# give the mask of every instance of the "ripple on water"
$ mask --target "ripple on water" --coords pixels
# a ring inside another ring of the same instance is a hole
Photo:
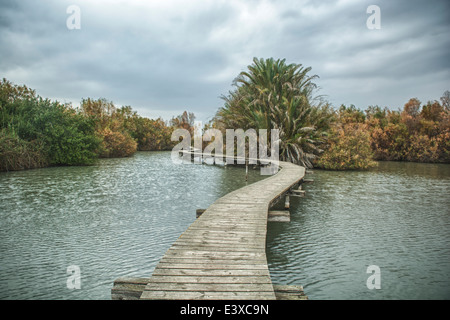
[[[268,259],[273,283],[303,284],[306,294],[313,299],[450,299],[450,282],[447,273],[450,268],[450,213],[449,209],[450,169],[448,165],[397,163],[381,163],[378,169],[366,172],[332,172],[315,170],[314,184],[305,185],[306,197],[291,204],[291,223],[281,226],[269,224],[268,237]],[[381,268],[382,290],[369,290],[366,285],[367,267],[373,263]]]
[[[218,198],[246,184],[242,169],[195,165],[174,165],[170,159],[170,152],[139,152],[134,157],[123,159],[102,159],[97,165],[88,167],[64,167],[40,169],[18,172],[0,173],[0,244],[2,263],[0,267],[0,299],[109,299],[113,280],[122,276],[148,277],[164,253],[179,236],[195,219],[195,209],[207,207]],[[66,288],[67,268],[72,264],[81,268],[81,290],[70,290]],[[249,183],[261,179],[257,171],[250,171]]]

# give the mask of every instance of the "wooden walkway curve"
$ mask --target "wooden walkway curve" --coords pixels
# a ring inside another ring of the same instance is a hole
[[[214,202],[177,240],[168,250],[158,264],[141,295],[140,299],[174,300],[189,299],[224,299],[228,300],[243,299],[247,300],[258,299],[276,299],[268,268],[265,250],[268,212],[271,204],[281,197],[302,180],[305,173],[305,168],[286,162],[280,162],[278,173],[260,181],[246,186],[228,194]]]

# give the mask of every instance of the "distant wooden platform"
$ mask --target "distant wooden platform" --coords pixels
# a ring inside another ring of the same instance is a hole
[[[117,279],[111,292],[113,299],[137,298],[144,299],[168,299],[172,300],[191,299],[261,300],[277,298],[270,276],[265,253],[268,212],[272,204],[286,194],[304,178],[305,168],[286,162],[279,162],[279,172],[267,178],[234,191],[217,200],[200,215],[167,251],[157,265],[151,277],[147,279],[136,278],[132,281]],[[278,220],[283,215],[278,212]]]

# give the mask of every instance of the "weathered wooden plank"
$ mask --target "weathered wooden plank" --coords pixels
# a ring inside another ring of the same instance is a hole
[[[260,238],[265,238],[266,234],[266,231],[262,232],[262,231],[255,232],[249,231],[233,231],[223,230],[211,228],[210,229],[204,228],[197,228],[196,226],[192,226],[188,229],[191,231],[187,234],[191,234],[205,236],[211,236],[227,238],[232,238],[241,236],[245,236],[255,238],[262,237]],[[183,234],[182,236],[179,237],[183,237]]]
[[[198,235],[192,234],[187,234],[177,239],[174,245],[185,243],[192,243],[192,247],[194,248],[197,242],[201,242],[206,244],[208,243],[225,244],[229,243],[230,244],[242,243],[242,246],[250,246],[255,244],[260,245],[262,241],[264,243],[266,242],[260,239],[255,243],[255,238],[249,237],[224,238],[222,237],[203,237]]]
[[[184,236],[186,237],[180,238],[174,244],[174,245],[180,243],[192,240],[199,240],[203,239],[209,241],[221,241],[234,240],[231,238],[224,238],[220,236],[214,236],[210,235],[202,237],[201,236],[189,235]],[[249,236],[245,237],[240,237],[235,239],[238,239],[243,245],[246,244],[259,244],[257,245],[265,244],[265,239],[260,237],[252,237]],[[194,244],[192,247],[195,248]]]
[[[227,258],[231,260],[238,259],[252,260],[257,259],[262,260],[266,260],[266,254],[257,251],[249,252],[238,252],[216,251],[208,251],[182,250],[184,249],[176,250],[175,248],[165,254],[164,258],[187,258],[191,259],[208,258],[212,259],[216,258],[222,259]]]
[[[180,258],[172,259],[164,257],[160,261],[161,263],[174,264],[191,264],[206,265],[204,264],[211,265],[218,265],[219,268],[222,265],[234,265],[238,268],[243,265],[256,265],[265,264],[267,260],[253,260],[233,259],[235,260],[227,259],[207,259],[203,258],[193,259]]]
[[[258,293],[250,292],[209,292],[201,291],[197,292],[189,291],[184,292],[182,291],[161,291],[154,290],[150,291],[144,291],[139,299],[148,300],[148,299],[157,300],[223,300],[275,300],[276,298],[274,292],[256,292]]]
[[[241,236],[242,237],[261,238],[264,240],[267,233],[254,230],[250,230],[246,231],[242,230],[237,231],[235,230],[227,230],[224,227],[222,230],[214,228],[206,229],[208,228],[198,228],[194,226],[190,228],[190,233],[185,235],[199,235],[207,237],[209,236],[214,237],[220,237],[225,239],[229,238],[233,238]]]
[[[255,244],[247,245],[240,243],[203,243],[197,242],[199,243],[194,243],[194,247],[200,250],[211,251],[215,251],[225,253],[230,252],[228,253],[238,252],[247,253],[258,252],[264,249],[264,244]],[[192,244],[183,243],[173,244],[173,249],[181,249],[185,248],[192,249]]]
[[[262,292],[273,292],[273,287],[269,279],[269,283],[247,283],[243,284],[237,283],[173,283],[155,283],[151,282],[147,284],[144,291],[152,291],[150,290],[159,291],[192,291],[197,292],[197,291],[220,292],[255,292],[253,293]]]
[[[256,238],[256,239],[260,238],[265,241],[265,233],[256,234],[251,232],[239,231],[226,231],[222,232],[215,230],[200,229],[196,230],[192,229],[189,229],[189,232],[184,233],[178,238],[181,239],[188,237],[207,237],[225,239],[223,240],[230,239],[234,239],[242,237],[243,238]]]
[[[209,251],[213,250],[221,252],[241,252],[245,253],[258,252],[265,248],[265,243],[261,241],[250,243],[252,242],[244,240],[237,243],[224,242],[220,243],[205,243],[197,242],[197,243],[193,240],[193,244],[189,245],[187,241],[192,239],[183,239],[185,240],[173,244],[171,250],[182,249],[196,249],[200,250]]]
[[[216,283],[221,284],[259,284],[257,283],[265,284],[269,283],[267,277],[257,276],[249,276],[247,277],[235,276],[182,276],[153,275],[150,282],[155,283],[205,283],[212,284]]]
[[[211,269],[224,270],[231,269],[235,269],[242,270],[240,269],[255,270],[268,270],[267,264],[225,264],[203,263],[198,264],[194,263],[169,263],[159,262],[157,268],[176,269],[205,269],[203,270]]]
[[[213,224],[217,226],[224,225],[242,226],[242,227],[246,226],[251,228],[254,227],[262,228],[266,227],[267,221],[265,216],[261,216],[255,217],[243,217],[237,220],[235,217],[218,216],[214,217],[207,217],[201,221],[198,221],[198,226],[209,225]]]
[[[203,221],[200,223],[195,223],[190,226],[187,233],[195,234],[202,230],[211,231],[221,232],[252,233],[256,233],[260,235],[266,234],[261,230],[266,228],[266,221],[264,224],[263,221],[258,223],[253,220],[248,219],[241,222],[237,222],[222,220],[220,222],[215,220]],[[247,222],[247,226],[243,225]],[[234,228],[235,230],[231,230]]]
[[[253,261],[253,262],[258,261],[267,262],[266,256],[241,256],[221,254],[212,254],[210,255],[164,255],[160,262],[165,258],[170,259],[183,259],[183,261],[204,261],[225,260],[229,260],[234,262],[237,261],[245,261],[249,263]],[[226,253],[225,251],[221,253]]]
[[[267,261],[266,257],[254,257],[238,256],[216,255],[190,255],[192,256],[184,255],[166,255],[159,261],[163,261],[163,259],[169,259],[173,260],[177,259],[181,261],[191,261],[196,263],[199,261],[205,261],[226,260],[233,261],[234,264],[237,261],[248,262],[246,263],[256,262],[256,261],[265,263]]]
[[[166,269],[161,267],[154,270],[153,275],[151,276],[165,275],[176,276],[180,275],[191,276],[235,276],[243,277],[254,276],[269,276],[268,270],[263,269],[259,270],[231,269],[225,270],[227,269],[211,269],[207,270],[197,269]]]
[[[193,224],[189,229],[197,229],[218,230],[227,231],[250,232],[256,232],[261,230],[261,228],[265,228],[266,220],[260,220],[261,222],[259,223],[254,220],[248,220],[243,221],[229,220],[209,219]]]

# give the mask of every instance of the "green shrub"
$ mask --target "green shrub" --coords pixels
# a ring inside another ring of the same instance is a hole
[[[7,160],[8,166],[4,168],[24,168],[40,166],[45,163],[49,165],[85,165],[92,164],[98,156],[99,140],[95,135],[93,122],[79,113],[68,105],[64,105],[58,102],[53,102],[35,95],[34,91],[30,90],[24,86],[16,86],[4,79],[0,84],[0,129],[3,129],[2,158]],[[30,153],[35,155],[39,151],[38,164],[24,165],[20,156],[21,152],[25,155]],[[37,151],[34,145],[40,146]]]
[[[43,150],[42,144],[37,141],[29,142],[19,138],[18,136],[8,132],[4,128],[0,132],[0,171],[8,171],[28,169],[38,168],[47,166],[48,162]]]

